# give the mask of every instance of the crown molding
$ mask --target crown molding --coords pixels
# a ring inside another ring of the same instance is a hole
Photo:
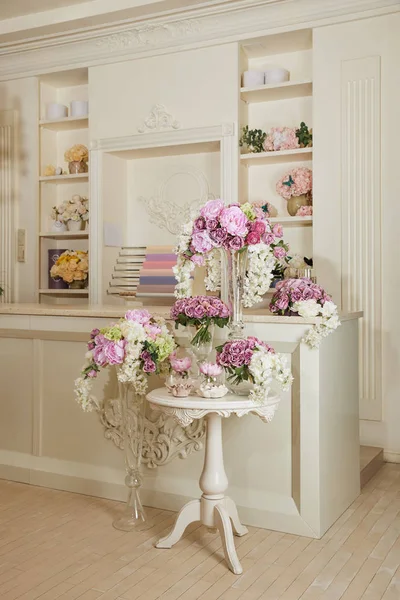
[[[175,13],[167,16],[138,21],[125,21],[117,26],[73,32],[57,36],[50,36],[25,43],[9,45],[0,49],[0,80],[19,78],[81,67],[88,67],[199,47],[206,45],[226,43],[284,31],[325,25],[400,11],[399,0],[323,0],[269,0],[242,0],[234,3],[189,10],[179,15]]]

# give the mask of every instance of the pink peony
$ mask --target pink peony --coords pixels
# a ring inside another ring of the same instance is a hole
[[[286,255],[286,251],[283,247],[279,246],[278,246],[274,248],[273,253],[276,259],[283,259]]]
[[[206,224],[207,229],[210,231],[215,230],[218,226],[219,223],[217,219],[207,219]]]
[[[105,348],[105,355],[109,364],[111,365],[122,364],[124,360],[125,354],[125,347],[126,343],[125,340],[121,340],[117,341],[109,341]]]
[[[244,243],[243,238],[239,237],[240,236],[236,236],[232,238],[231,238],[229,242],[229,249],[236,251],[241,249],[243,247]]]
[[[224,207],[224,203],[219,199],[209,200],[201,210],[200,214],[207,219],[214,219],[218,218],[220,214]]]
[[[262,236],[262,240],[265,244],[270,245],[275,242],[275,237],[273,233],[267,233]]]
[[[266,223],[260,220],[256,220],[258,221],[254,221],[251,225],[250,231],[255,232],[259,234],[259,236],[262,236],[266,231]]]
[[[180,359],[176,357],[176,353],[172,353],[170,357],[170,363],[171,367],[175,372],[180,373],[185,373],[191,368],[192,362],[190,358],[189,357],[185,357]]]
[[[229,206],[231,207],[224,208],[221,213],[220,218],[221,225],[227,230],[227,232],[234,236],[239,236],[244,237],[247,233],[247,218],[240,208],[237,206]]]
[[[136,322],[140,324],[145,324],[149,322],[151,318],[150,314],[147,310],[143,309],[136,309],[134,310],[130,310],[126,312],[125,317],[126,320]]]
[[[216,247],[220,247],[226,239],[228,235],[226,229],[222,228],[217,228],[209,233],[211,239]]]
[[[203,254],[209,252],[213,247],[213,243],[207,231],[200,231],[194,233],[192,237],[192,245],[195,251]]]
[[[281,224],[279,223],[277,223],[273,226],[273,230],[272,230],[274,234],[277,238],[282,238],[283,236],[283,228]]]
[[[201,373],[208,377],[215,377],[219,376],[222,372],[222,367],[219,365],[215,363],[203,363],[199,365],[199,369]]]

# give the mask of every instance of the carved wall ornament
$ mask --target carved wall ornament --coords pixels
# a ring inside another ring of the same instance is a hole
[[[193,167],[189,166],[183,169],[179,169],[166,178],[160,185],[155,195],[150,197],[139,197],[138,200],[144,204],[149,217],[150,222],[162,229],[165,229],[173,235],[177,235],[180,231],[183,224],[189,221],[208,200],[215,198],[214,194],[210,193],[208,182],[203,172]],[[189,175],[195,180],[199,188],[199,197],[193,200],[180,204],[168,198],[167,188],[172,179],[181,175]]]
[[[160,104],[155,104],[152,108],[148,116],[144,121],[142,125],[137,128],[139,133],[145,133],[147,129],[147,131],[158,131],[168,129],[180,129],[180,123],[169,113],[167,111],[164,105]]]
[[[178,457],[183,459],[204,447],[202,441],[205,435],[205,422],[201,420],[195,421],[187,427],[183,427],[172,418],[162,413],[149,413],[145,418],[142,457],[143,463],[152,468],[164,465]],[[104,428],[104,436],[115,444],[117,448],[124,449],[123,434],[121,429],[122,421],[121,407],[119,399],[108,399],[98,407],[99,418]]]

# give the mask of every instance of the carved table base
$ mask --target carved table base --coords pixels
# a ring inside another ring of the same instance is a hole
[[[222,418],[234,413],[243,415],[253,411],[266,421],[270,421],[279,402],[278,396],[271,397],[266,405],[256,405],[252,402],[242,397],[228,396],[218,400],[206,400],[198,398],[180,399],[169,397],[166,389],[160,389],[150,393],[147,397],[152,407],[174,415],[178,422],[187,424],[194,419],[205,416],[207,423],[206,443],[204,465],[199,484],[203,493],[200,499],[190,501],[178,513],[174,526],[170,534],[163,538],[156,544],[156,548],[170,548],[180,540],[185,530],[190,523],[197,521],[210,528],[217,528],[221,536],[226,560],[230,569],[237,575],[243,571],[236,552],[233,535],[243,536],[249,531],[241,524],[235,503],[232,499],[223,495],[228,486],[228,480],[224,469],[222,437]]]

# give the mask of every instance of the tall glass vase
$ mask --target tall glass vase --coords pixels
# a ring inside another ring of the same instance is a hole
[[[139,530],[141,526],[145,523],[146,517],[139,495],[139,491],[142,484],[141,463],[144,429],[144,418],[145,400],[143,396],[138,396],[131,385],[127,384],[123,384],[119,382],[119,396],[121,404],[122,425],[124,445],[126,475],[125,482],[128,489],[128,499],[124,510],[121,516],[114,520],[113,527],[119,530],[128,531]]]
[[[222,251],[222,266],[224,270],[224,279],[227,291],[227,303],[231,310],[231,316],[229,325],[230,329],[229,339],[242,339],[244,336],[243,332],[244,328],[243,317],[243,305],[244,283],[247,268],[248,254],[247,247],[239,251],[228,250]]]

